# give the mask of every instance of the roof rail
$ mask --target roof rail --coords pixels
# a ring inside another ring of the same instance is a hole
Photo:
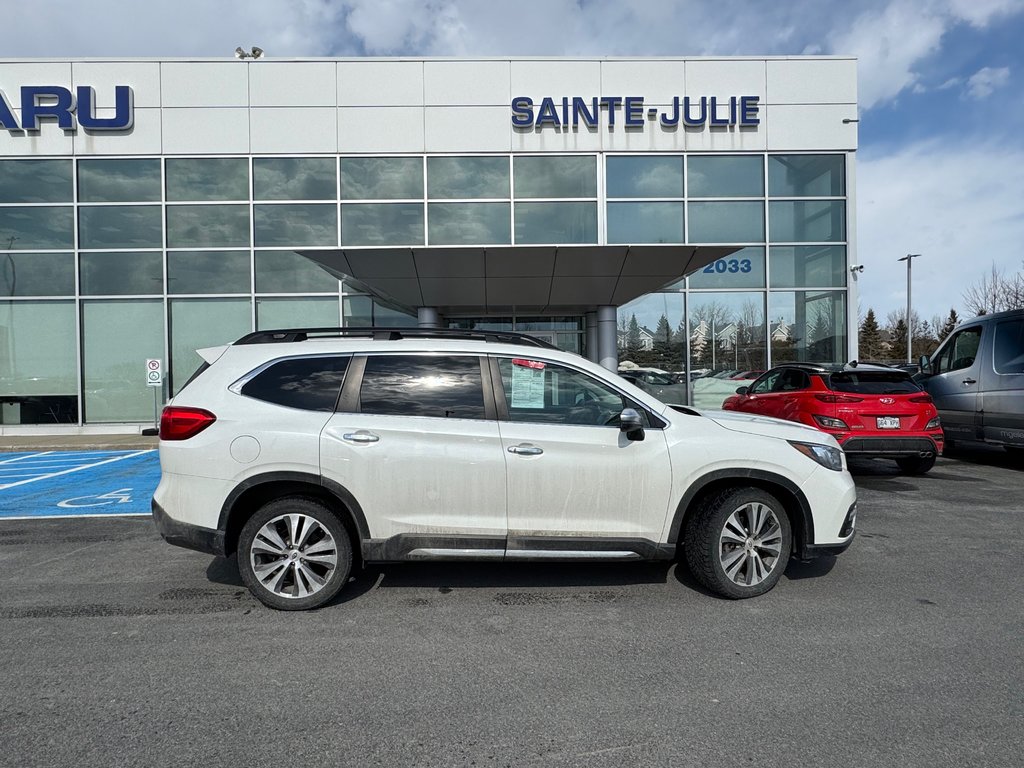
[[[285,343],[305,341],[311,337],[320,338],[341,338],[354,337],[385,341],[415,338],[440,338],[474,340],[495,343],[508,343],[525,345],[549,349],[558,349],[555,345],[527,334],[502,331],[428,328],[412,327],[407,328],[375,327],[317,327],[258,331],[245,335],[233,343],[237,345],[243,345],[267,343]]]

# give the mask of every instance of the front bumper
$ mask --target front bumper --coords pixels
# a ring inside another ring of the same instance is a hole
[[[225,531],[216,530],[177,521],[168,516],[161,506],[154,500],[151,505],[154,522],[159,533],[170,544],[218,556],[225,557]]]

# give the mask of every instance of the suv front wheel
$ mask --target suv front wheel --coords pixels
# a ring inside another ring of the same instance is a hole
[[[240,534],[238,552],[239,571],[244,582],[254,596],[267,606],[283,610],[304,610],[320,607],[333,598],[347,581],[352,566],[352,552],[350,538],[338,517],[327,507],[315,500],[301,497],[286,497],[267,503],[247,521]]]
[[[706,498],[687,522],[684,543],[685,558],[693,576],[710,590],[722,596],[734,599],[753,597],[769,591],[779,580],[789,560],[791,549],[791,528],[784,506],[774,496],[758,488],[729,488]]]

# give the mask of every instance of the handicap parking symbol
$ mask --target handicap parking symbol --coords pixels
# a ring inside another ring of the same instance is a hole
[[[74,497],[58,502],[57,506],[63,508],[82,508],[99,507],[119,504],[130,503],[132,500],[131,493],[133,488],[123,488],[103,494]]]

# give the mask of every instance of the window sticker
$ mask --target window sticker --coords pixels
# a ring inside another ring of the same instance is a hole
[[[511,387],[511,408],[523,408],[542,409],[544,405],[544,363],[522,359],[513,359],[513,363]]]

